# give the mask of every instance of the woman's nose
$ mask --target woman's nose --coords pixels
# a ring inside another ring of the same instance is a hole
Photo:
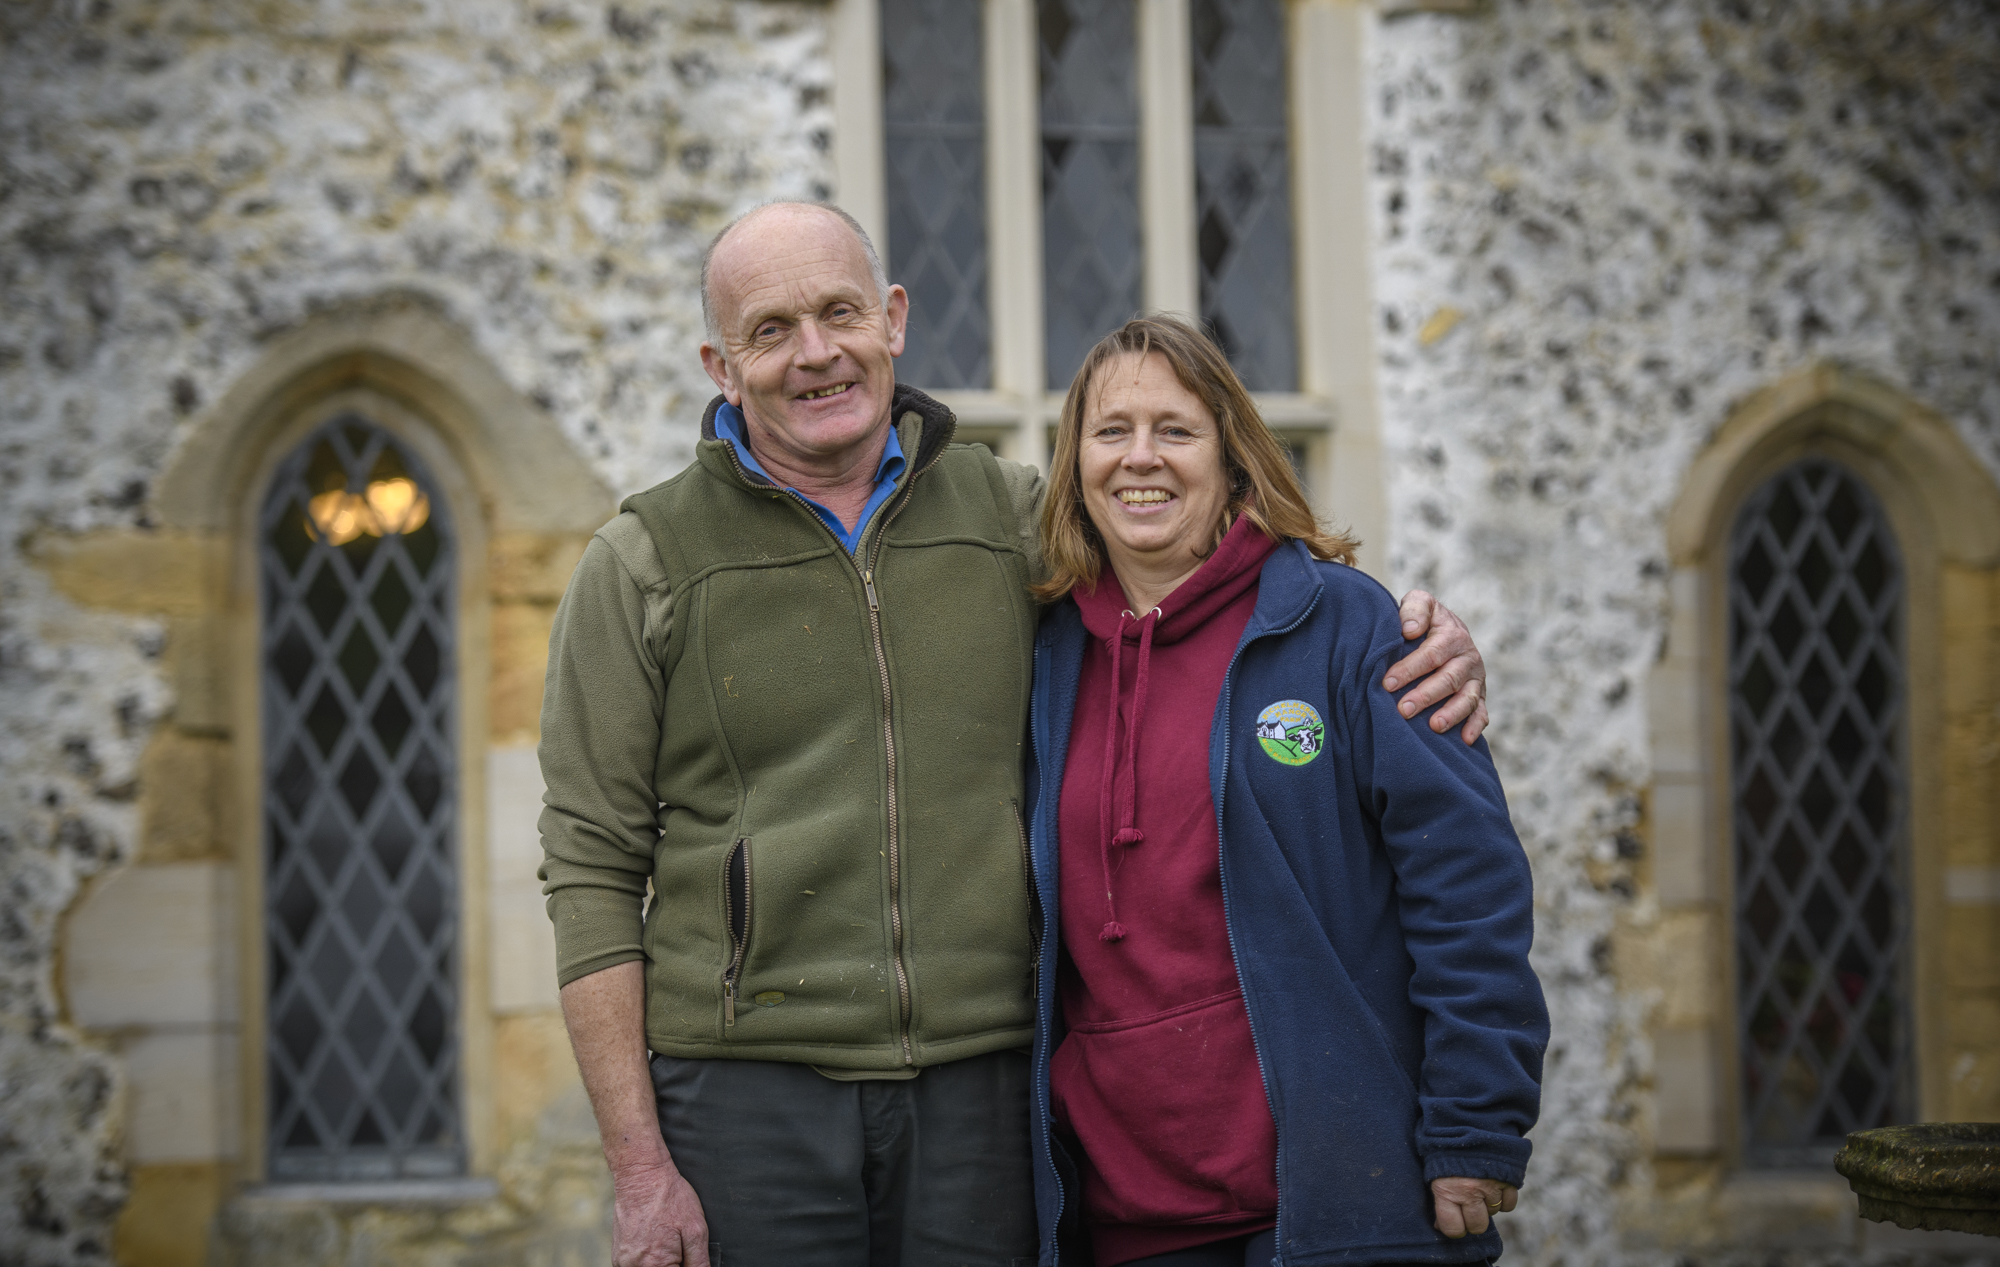
[[[1124,458],[1124,465],[1135,469],[1148,470],[1158,465],[1158,456],[1153,437],[1149,429],[1137,428],[1134,434],[1132,443]]]

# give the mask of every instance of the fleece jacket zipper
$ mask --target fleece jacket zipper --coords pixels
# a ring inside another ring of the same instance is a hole
[[[900,893],[901,882],[899,816],[896,769],[897,762],[892,693],[874,569],[882,538],[897,515],[910,499],[916,479],[935,465],[942,455],[942,447],[926,465],[911,472],[903,489],[880,519],[871,536],[865,525],[861,558],[840,549],[861,580],[868,605],[870,629],[882,687],[883,727],[887,775],[888,861],[891,908],[892,962],[898,986],[899,1012],[898,1034],[904,1065],[914,1065],[913,1047],[909,1031],[913,1014],[911,986],[903,955],[904,934]],[[722,441],[736,475],[747,484],[761,484],[790,497],[823,532],[834,535],[804,497],[794,490],[753,478],[741,462],[733,441]],[[733,994],[726,995],[729,1023],[733,1023]]]

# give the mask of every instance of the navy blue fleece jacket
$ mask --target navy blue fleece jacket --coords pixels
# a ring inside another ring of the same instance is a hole
[[[1379,681],[1405,649],[1394,599],[1363,572],[1313,559],[1298,541],[1285,541],[1264,564],[1254,611],[1226,677],[1211,729],[1210,782],[1219,822],[1222,883],[1228,930],[1278,1138],[1278,1262],[1286,1265],[1481,1261],[1501,1251],[1497,1231],[1450,1241],[1434,1230],[1427,1181],[1449,1175],[1523,1183],[1548,1031],[1547,1007],[1527,957],[1532,937],[1532,880],[1486,746],[1431,732],[1425,715],[1405,720]],[[1036,1181],[1044,1267],[1058,1263],[1078,1204],[1074,1166],[1050,1131],[1048,1065],[1062,1032],[1054,1003],[1058,929],[1057,811],[1087,633],[1072,602],[1049,611],[1036,638],[1028,785],[1032,866],[1041,919],[1035,1071]]]

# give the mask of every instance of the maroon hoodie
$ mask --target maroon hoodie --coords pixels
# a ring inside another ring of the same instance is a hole
[[[1276,1221],[1276,1138],[1228,940],[1219,876],[1219,837],[1209,778],[1210,732],[1225,672],[1254,608],[1260,568],[1276,544],[1240,516],[1214,554],[1142,621],[1134,618],[1115,576],[1105,574],[1093,592],[1074,595],[1091,638],[1084,660],[1059,809],[1061,934],[1066,953],[1057,981],[1067,1032],[1052,1061],[1053,1104],[1058,1122],[1080,1146],[1084,1209],[1100,1267],[1264,1230]]]

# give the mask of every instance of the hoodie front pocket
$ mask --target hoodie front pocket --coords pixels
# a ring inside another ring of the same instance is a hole
[[[723,987],[726,1028],[735,1025],[738,986],[747,956],[752,925],[751,851],[749,838],[738,838],[732,847],[725,869],[723,888],[723,901],[726,925],[731,945],[731,957],[723,975]]]
[[[1173,1225],[1276,1211],[1276,1135],[1241,994],[1232,991],[1147,1016],[1103,1023],[1073,1022],[1053,1058],[1050,1071],[1054,1116],[1081,1144],[1084,1207],[1092,1218],[1111,1223]]]

